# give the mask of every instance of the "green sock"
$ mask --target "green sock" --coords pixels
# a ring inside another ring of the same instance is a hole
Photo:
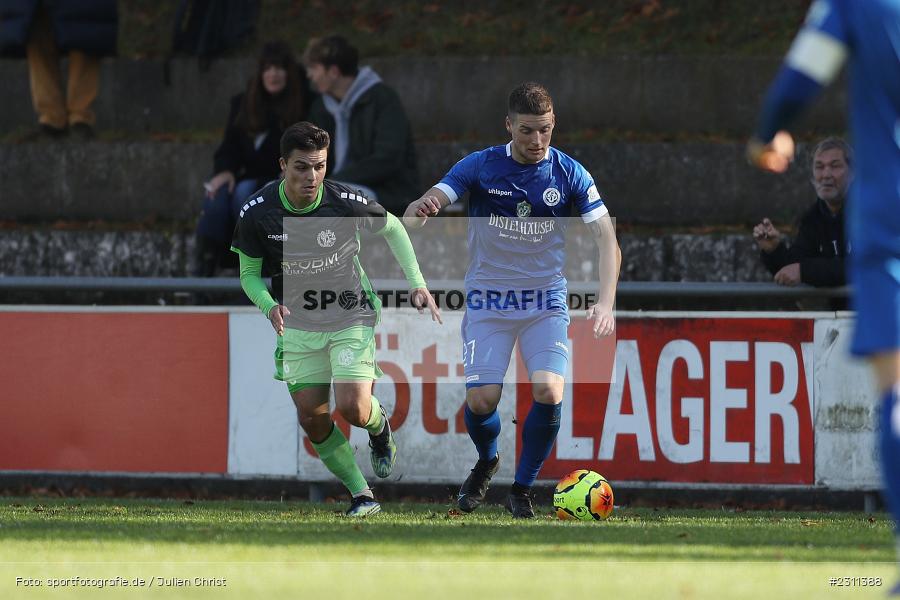
[[[368,485],[361,471],[356,463],[353,451],[341,430],[333,424],[331,433],[322,443],[313,442],[312,445],[325,465],[345,486],[354,496],[366,489]]]
[[[379,435],[383,430],[384,420],[382,414],[380,404],[376,397],[372,394],[371,399],[371,412],[368,420],[364,427],[371,435]]]

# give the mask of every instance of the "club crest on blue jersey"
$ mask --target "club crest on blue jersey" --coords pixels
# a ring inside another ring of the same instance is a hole
[[[560,193],[556,188],[551,187],[544,190],[542,197],[545,204],[551,207],[556,206],[560,202],[562,197]]]
[[[528,217],[531,213],[531,205],[527,200],[523,200],[517,204],[516,208],[518,217]]]

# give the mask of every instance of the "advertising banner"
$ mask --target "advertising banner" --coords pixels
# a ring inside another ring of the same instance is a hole
[[[813,319],[715,318],[619,318],[612,383],[596,383],[598,378],[579,374],[598,368],[591,348],[596,344],[586,323],[576,320],[569,329],[573,355],[559,438],[540,476],[551,480],[579,468],[594,469],[612,480],[714,483],[812,484],[814,480],[814,444],[811,395]],[[522,424],[529,408],[528,385],[519,384],[518,422]]]
[[[552,482],[573,469],[590,468],[614,481],[698,485],[822,485],[837,489],[875,489],[879,483],[873,444],[877,403],[865,366],[848,358],[845,347],[851,321],[824,314],[793,315],[692,313],[668,314],[619,313],[615,338],[594,339],[582,311],[573,311],[566,351],[570,356],[558,440],[539,477]],[[6,418],[0,421],[0,466],[1,470],[161,473],[226,473],[233,476],[294,477],[310,481],[332,481],[297,422],[296,411],[284,383],[273,380],[275,335],[268,321],[252,307],[224,311],[79,309],[49,309],[0,311],[0,371],[6,383],[3,402]],[[464,347],[459,333],[464,311],[445,310],[443,326],[410,308],[385,310],[376,331],[377,360],[385,375],[374,384],[374,393],[387,411],[399,449],[398,463],[388,481],[460,484],[478,457],[462,422],[465,394]],[[512,482],[524,422],[533,401],[527,370],[515,350],[502,388],[499,483]],[[367,433],[347,425],[335,412],[335,420],[348,436],[366,476],[377,483],[369,465]],[[49,335],[34,335],[34,322]]]
[[[226,313],[74,310],[57,308],[43,311],[0,312],[0,377],[4,383],[2,395],[3,417],[0,421],[0,470],[184,473],[225,473],[227,468],[228,418],[228,317]]]

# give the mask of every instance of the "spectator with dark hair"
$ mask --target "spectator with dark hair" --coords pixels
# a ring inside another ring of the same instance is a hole
[[[753,236],[761,252],[762,262],[773,275],[775,282],[784,285],[796,285],[802,282],[814,286],[832,287],[845,285],[846,279],[844,259],[851,249],[844,233],[844,208],[851,176],[852,150],[844,140],[836,137],[830,137],[821,141],[813,150],[811,164],[811,180],[817,196],[816,200],[799,219],[797,234],[789,246],[782,235],[767,217],[753,228]]]
[[[258,59],[256,72],[249,82],[246,91],[233,97],[223,139],[214,156],[214,175],[204,184],[206,195],[197,228],[197,255],[196,276],[213,276],[220,265],[236,263],[229,248],[238,213],[247,196],[268,182],[279,177],[280,140],[285,128],[304,119],[308,111],[310,96],[308,87],[290,46],[281,40],[264,44]]]
[[[0,0],[0,49],[5,54],[20,55],[24,52],[27,56],[33,107],[38,117],[38,129],[30,138],[60,138],[70,132],[79,139],[93,138],[96,120],[93,105],[98,93],[101,57],[116,54],[118,17],[116,0],[63,0],[52,2],[21,0]],[[65,93],[60,65],[61,54],[68,54],[68,77]]]
[[[418,173],[410,123],[397,93],[382,82],[378,74],[369,67],[358,67],[358,51],[341,36],[334,35],[310,41],[303,56],[307,74],[314,87],[321,95],[312,105],[308,120],[328,131],[332,140],[332,150],[329,154],[329,178],[355,188],[396,215],[402,215],[407,205],[418,196]]]

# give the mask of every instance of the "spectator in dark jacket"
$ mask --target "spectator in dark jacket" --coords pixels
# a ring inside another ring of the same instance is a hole
[[[287,127],[305,119],[310,101],[308,85],[290,47],[285,42],[277,41],[265,44],[259,56],[257,70],[249,82],[246,91],[233,97],[223,139],[214,156],[214,175],[204,184],[206,196],[197,229],[197,276],[212,276],[223,263],[231,265],[234,257],[229,248],[238,214],[249,195],[269,181],[279,177],[280,138]]]
[[[0,50],[7,55],[27,55],[33,105],[38,117],[39,128],[34,137],[58,138],[69,132],[80,138],[92,138],[96,121],[93,104],[98,92],[101,57],[115,54],[118,22],[116,0],[0,0]],[[68,75],[66,93],[63,92],[62,77],[59,62],[62,53],[68,53]]]
[[[314,87],[321,95],[312,105],[308,120],[327,131],[331,137],[332,149],[328,157],[328,178],[355,187],[396,215],[401,216],[409,203],[418,197],[419,186],[415,152],[410,124],[398,94],[385,84],[370,67],[358,68],[358,51],[340,35],[310,40],[303,57],[307,74]]]
[[[850,249],[850,241],[845,239],[844,228],[844,208],[851,176],[852,152],[848,144],[842,139],[831,137],[820,142],[814,149],[811,167],[813,184],[817,198],[811,207],[800,217],[796,236],[790,246],[767,217],[753,228],[753,236],[760,249],[763,263],[774,276],[774,282],[784,285],[796,285],[802,282],[810,285],[831,287],[846,285],[844,260]]]

